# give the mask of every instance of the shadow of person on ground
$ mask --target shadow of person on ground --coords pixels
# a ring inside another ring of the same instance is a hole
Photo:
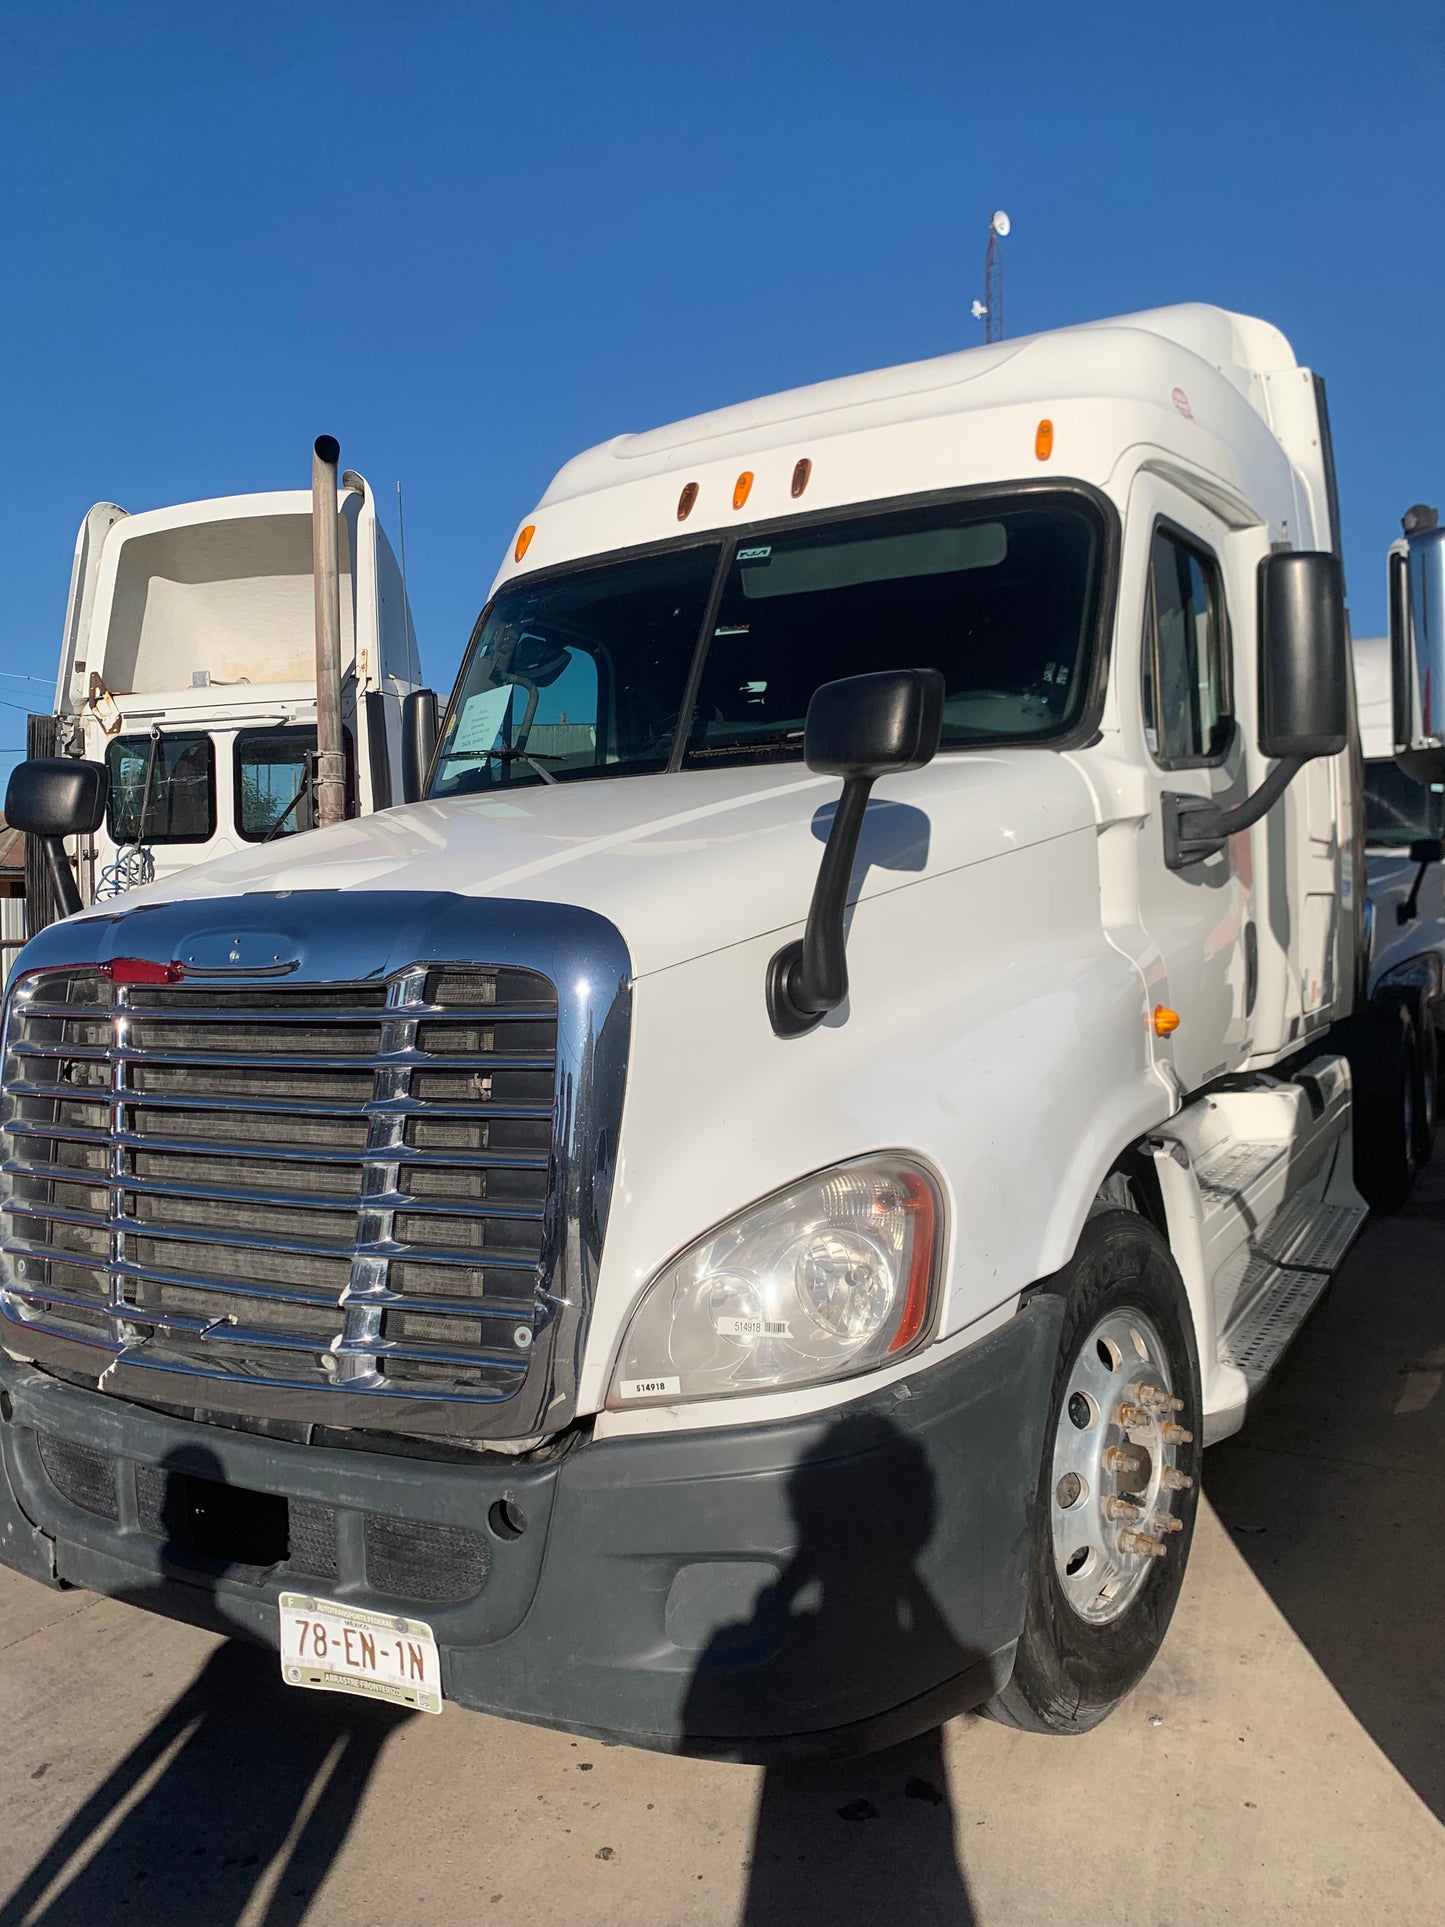
[[[883,1418],[861,1415],[838,1420],[788,1482],[796,1550],[777,1583],[759,1596],[751,1621],[720,1630],[701,1657],[687,1699],[684,1728],[691,1739],[716,1746],[747,1726],[767,1704],[766,1665],[758,1657],[775,1651],[789,1682],[789,1704],[815,1708],[817,1726],[826,1727],[837,1680],[864,1666],[893,1681],[938,1684],[965,1671],[979,1658],[959,1647],[914,1564],[934,1532],[933,1478],[923,1452]],[[763,1778],[740,1927],[871,1927],[893,1918],[915,1927],[970,1927],[976,1918],[954,1844],[955,1825],[939,1730],[869,1757],[768,1766]]]
[[[150,1927],[229,1927],[268,1894],[260,1919],[268,1927],[297,1927],[346,1838],[384,1742],[408,1713],[359,1698],[290,1688],[282,1683],[274,1651],[232,1640],[219,1647],[192,1681],[86,1801],[0,1908],[0,1927],[109,1927],[119,1918],[143,1916]],[[225,1483],[209,1453],[192,1451],[166,1471],[164,1559],[203,1587],[229,1569],[225,1561],[197,1556],[197,1480]],[[144,1590],[120,1597],[144,1606]]]
[[[1437,1157],[1401,1213],[1370,1220],[1324,1302],[1312,1315],[1241,1434],[1205,1454],[1204,1487],[1239,1551],[1360,1724],[1437,1817],[1445,1821],[1445,1636],[1445,1254],[1439,1225],[1445,1205],[1445,1158]]]

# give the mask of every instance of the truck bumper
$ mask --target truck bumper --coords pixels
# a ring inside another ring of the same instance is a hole
[[[948,1361],[830,1413],[706,1432],[579,1442],[549,1463],[402,1455],[394,1440],[374,1451],[278,1440],[145,1410],[1,1360],[0,1560],[49,1584],[80,1586],[221,1631],[275,1644],[278,1592],[297,1589],[428,1620],[440,1645],[445,1695],[467,1707],[649,1747],[752,1760],[869,1749],[907,1738],[984,1699],[1007,1679],[1022,1622],[1030,1531],[1062,1305],[1040,1294],[999,1331]]]

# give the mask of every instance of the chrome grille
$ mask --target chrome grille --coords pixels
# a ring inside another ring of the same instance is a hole
[[[133,1364],[303,1390],[377,1392],[496,1404],[518,1393],[553,1308],[547,1286],[558,1046],[558,998],[551,978],[522,966],[414,965],[377,984],[218,986],[214,981],[118,982],[93,966],[31,973],[12,998],[5,1038],[3,1309],[23,1327],[110,1350]]]

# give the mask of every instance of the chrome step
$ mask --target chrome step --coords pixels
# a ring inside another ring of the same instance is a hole
[[[1201,1192],[1230,1198],[1247,1189],[1277,1160],[1287,1154],[1289,1143],[1275,1140],[1251,1141],[1228,1140],[1199,1160],[1195,1166],[1195,1177]]]
[[[1330,1275],[1329,1271],[1274,1265],[1259,1257],[1250,1266],[1240,1293],[1250,1301],[1223,1333],[1219,1346],[1220,1361],[1245,1373],[1256,1385],[1269,1375],[1326,1288]]]
[[[1281,1208],[1263,1231],[1251,1241],[1254,1252],[1283,1266],[1314,1271],[1332,1272],[1338,1267],[1368,1215],[1363,1206],[1333,1205],[1298,1199]]]

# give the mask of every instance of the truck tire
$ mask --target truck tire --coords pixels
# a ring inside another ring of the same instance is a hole
[[[1416,1120],[1417,1096],[1422,1080],[1419,1038],[1412,1006],[1406,998],[1378,1001],[1357,1014],[1344,1029],[1343,1044],[1350,1063],[1354,1094],[1354,1173],[1356,1186],[1373,1211],[1393,1212],[1406,1202],[1417,1170],[1419,1131]]]
[[[1200,1373],[1192,1321],[1183,1284],[1165,1239],[1141,1216],[1116,1209],[1088,1219],[1073,1259],[1056,1281],[1067,1300],[1033,1517],[1025,1616],[1011,1680],[983,1709],[995,1719],[1019,1729],[1046,1734],[1078,1734],[1094,1728],[1140,1681],[1163,1641],[1182,1583],[1196,1516],[1202,1431]]]
[[[1404,1005],[1409,1010],[1414,1028],[1414,1075],[1412,1148],[1415,1174],[1427,1163],[1433,1150],[1438,1121],[1439,1040],[1432,1013],[1429,995],[1424,988],[1415,987],[1385,993],[1379,1001]]]

